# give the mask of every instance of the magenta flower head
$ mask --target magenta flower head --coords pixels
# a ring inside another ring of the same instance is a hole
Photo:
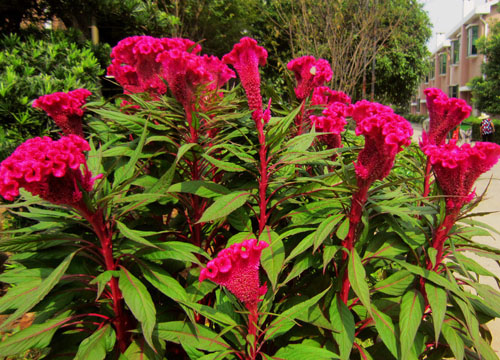
[[[231,64],[236,70],[240,78],[242,85],[246,92],[249,108],[253,111],[252,116],[255,122],[261,121],[264,115],[263,112],[262,98],[260,88],[260,76],[258,67],[266,64],[268,53],[263,47],[257,45],[257,41],[251,38],[243,37],[239,43],[235,44],[231,52],[223,56],[222,61],[227,64]]]
[[[216,258],[207,263],[206,268],[202,269],[199,278],[200,282],[209,279],[218,284],[224,286],[242,302],[247,306],[255,305],[266,292],[268,287],[265,284],[261,286],[259,279],[259,269],[261,253],[263,249],[270,245],[264,241],[257,242],[257,239],[249,239],[240,243],[231,245],[230,247],[220,251]]]
[[[332,79],[333,73],[330,65],[327,60],[321,59],[316,60],[313,56],[305,56],[291,60],[287,65],[288,69],[294,72],[297,83],[297,87],[295,89],[295,94],[300,102],[310,95],[314,88],[321,86]]]
[[[333,102],[330,106],[322,111],[323,116],[317,116],[313,115],[310,117],[312,122],[315,126],[316,130],[320,132],[327,132],[332,134],[321,135],[317,138],[322,142],[326,144],[329,149],[338,148],[342,147],[340,133],[344,131],[345,125],[347,124],[346,117],[351,116],[351,107],[340,102]]]
[[[340,91],[335,91],[326,86],[320,86],[315,88],[314,88],[312,97],[311,101],[311,105],[317,105],[328,106],[332,104],[337,102],[342,103],[347,105],[351,104],[351,98],[346,94]]]
[[[74,135],[69,135],[55,141],[48,137],[30,139],[22,144],[7,158],[0,165],[0,195],[7,200],[11,201],[19,195],[19,189],[23,188],[34,195],[38,195],[43,199],[55,204],[65,204],[69,205],[77,203],[82,197],[82,190],[91,192],[95,179],[87,168],[84,152],[90,150],[89,144],[81,137]]]
[[[477,142],[473,148],[467,143],[458,148],[455,140],[451,140],[448,144],[444,144],[440,146],[434,145],[428,145],[424,147],[423,151],[429,158],[432,165],[436,179],[446,198],[447,202],[447,208],[459,210],[464,204],[469,202],[473,199],[474,195],[472,188],[475,182],[480,175],[489,170],[497,163],[500,156],[500,146],[494,143],[486,142]]]
[[[114,76],[116,80],[124,89],[126,93],[135,93],[148,92],[154,97],[165,93],[167,89],[163,81],[160,76],[162,64],[156,61],[158,55],[165,51],[176,49],[193,53],[197,53],[202,50],[199,45],[188,39],[172,38],[156,38],[149,36],[133,36],[121,40],[113,49],[111,53],[112,62],[107,70],[108,74]]]
[[[382,105],[363,100],[353,105],[352,115],[357,125],[355,131],[356,135],[363,135],[365,138],[365,145],[359,154],[357,163],[355,163],[355,168],[358,180],[369,184],[376,180],[381,180],[388,175],[393,165],[395,157],[398,152],[402,151],[403,147],[410,145],[413,132],[412,127],[408,121],[402,117],[394,113],[391,108]]]
[[[210,82],[208,86],[208,90],[215,90],[219,89],[224,85],[232,78],[236,77],[235,73],[221,60],[215,56],[203,55],[202,61],[203,61],[205,69],[210,76]]]
[[[67,135],[74,134],[83,137],[82,120],[84,111],[83,111],[82,107],[86,102],[86,98],[92,94],[89,90],[81,88],[66,93],[64,92],[58,92],[41,96],[33,102],[33,107],[44,110],[55,122],[62,130]]]
[[[440,145],[444,143],[446,138],[446,134],[462,122],[466,118],[470,115],[472,109],[464,100],[455,98],[449,98],[442,90],[435,88],[428,88],[423,91],[426,96],[427,106],[430,118],[429,127],[429,133],[423,132],[423,146],[430,144]]]

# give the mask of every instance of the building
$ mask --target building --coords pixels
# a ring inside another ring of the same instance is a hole
[[[471,105],[471,90],[467,85],[472,78],[482,76],[481,64],[487,60],[485,56],[479,53],[475,43],[479,37],[488,35],[489,30],[494,23],[500,21],[500,15],[499,0],[464,0],[463,19],[445,36],[438,37],[437,41],[439,45],[431,57],[431,70],[420,85],[416,96],[412,100],[410,113],[427,115],[426,99],[423,92],[425,88],[435,87],[440,89],[451,97],[461,98]],[[472,113],[477,115],[477,109]]]

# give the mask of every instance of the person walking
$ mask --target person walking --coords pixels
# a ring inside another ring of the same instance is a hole
[[[493,135],[495,131],[494,125],[493,123],[487,114],[483,113],[478,117],[481,121],[480,132],[481,130],[481,138],[483,142],[492,142],[493,140]]]

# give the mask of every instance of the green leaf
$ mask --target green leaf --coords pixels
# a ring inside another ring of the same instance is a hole
[[[338,355],[326,349],[312,346],[311,345],[295,344],[290,344],[278,350],[272,359],[281,360],[298,360],[313,359],[320,360],[335,359],[339,359]]]
[[[463,341],[459,334],[449,325],[446,323],[442,323],[442,333],[447,342],[451,349],[454,355],[456,360],[463,360],[464,356],[464,348],[465,346]]]
[[[160,267],[150,263],[148,264],[141,263],[140,266],[142,270],[142,274],[148,282],[150,282],[156,288],[170,298],[175,301],[187,301],[188,298],[184,288],[166,271]]]
[[[174,241],[170,241],[162,243],[156,243],[157,247],[161,250],[150,250],[145,253],[140,255],[143,258],[150,260],[161,260],[170,259],[187,262],[195,263],[201,265],[201,263],[194,254],[198,254],[206,258],[209,258],[208,254],[207,254],[199,247],[189,243]]]
[[[174,192],[187,193],[193,194],[205,198],[211,198],[220,196],[228,194],[229,190],[223,186],[213,182],[207,181],[195,180],[197,181],[187,181],[171,185],[167,191],[170,193]]]
[[[349,218],[346,218],[342,223],[337,230],[336,234],[339,239],[345,239],[348,233],[349,229]]]
[[[36,287],[31,288],[23,293],[18,300],[19,306],[16,311],[5,320],[0,327],[0,331],[4,331],[8,327],[25,313],[31,309],[43,299],[59,282],[61,278],[65,273],[76,253],[75,251],[66,257],[56,269]]]
[[[214,203],[207,209],[205,211],[202,216],[198,222],[199,223],[207,222],[224,217],[228,215],[235,210],[240,207],[244,205],[251,194],[248,192],[239,191],[226,195],[222,196],[216,199]]]
[[[335,331],[332,334],[339,347],[340,357],[342,360],[346,360],[350,359],[350,354],[352,349],[355,336],[355,324],[353,315],[349,309],[338,296],[335,296],[329,309],[330,321]]]
[[[202,157],[216,167],[221,170],[229,172],[242,172],[247,170],[243,167],[239,165],[233,163],[220,160],[214,158],[206,154],[203,154]]]
[[[444,321],[446,311],[447,303],[447,296],[446,291],[442,288],[429,282],[425,282],[425,289],[427,296],[428,301],[432,311],[432,316],[435,334],[435,342],[437,345],[441,331],[441,327]]]
[[[349,254],[348,271],[348,278],[351,284],[353,290],[359,298],[365,307],[370,311],[371,305],[368,285],[365,278],[366,276],[365,270],[356,249],[353,248]]]
[[[71,316],[69,316],[69,312],[66,312],[58,317],[45,322],[42,324],[34,324],[25,329],[18,332],[0,342],[0,356],[6,357],[12,355],[17,355],[31,349],[40,349],[48,347],[54,334],[59,327],[71,320]]]
[[[113,276],[118,277],[120,272],[116,271],[106,271],[100,274],[89,282],[90,285],[96,284],[98,285],[98,289],[96,297],[96,301],[100,297],[106,286]]]
[[[156,310],[152,299],[145,286],[124,267],[120,267],[119,286],[125,302],[130,309],[134,316],[141,324],[143,334],[146,340],[151,347],[154,348],[152,339],[152,335],[156,320]]]
[[[377,283],[374,287],[375,291],[384,293],[390,295],[397,296],[401,296],[405,293],[409,286],[413,283],[415,279],[415,275],[410,272],[406,270],[399,270],[387,278]]]
[[[310,311],[308,310],[318,304],[318,302],[330,288],[330,286],[319,294],[311,298],[293,306],[280,314],[271,323],[268,328],[265,336],[265,340],[270,340],[288,332],[295,324],[294,320],[301,314],[304,312]]]
[[[263,268],[266,272],[268,276],[274,291],[276,288],[278,278],[283,266],[285,254],[285,250],[283,244],[278,235],[270,229],[267,225],[259,237],[259,241],[266,241],[269,245],[267,248],[263,249],[261,257],[261,264]]]
[[[180,344],[187,344],[197,349],[211,351],[218,351],[231,348],[221,336],[203,325],[180,321],[174,321],[170,322],[159,323],[156,331],[160,339]]]
[[[385,345],[389,350],[394,357],[398,359],[398,354],[397,337],[396,330],[391,318],[386,314],[380,311],[373,304],[370,310],[373,319],[375,323],[375,326],[380,337]]]
[[[165,358],[158,353],[156,353],[145,343],[143,339],[135,339],[130,345],[125,352],[126,353],[121,354],[119,360],[161,360]]]
[[[286,278],[280,285],[280,287],[301,274],[306,270],[312,268],[315,263],[317,262],[317,258],[311,254],[304,254],[304,256],[301,256],[299,259],[295,261],[292,269],[288,274]]]
[[[342,215],[335,215],[329,217],[321,222],[314,234],[314,242],[313,253],[317,250],[319,246],[321,246],[326,238],[330,235],[333,229],[343,217]]]
[[[401,359],[406,360],[411,354],[411,350],[414,344],[414,340],[421,322],[425,307],[423,296],[416,289],[412,289],[405,294],[402,298],[399,317],[400,340],[401,346]]]
[[[158,232],[151,232],[141,231],[130,229],[124,224],[121,222],[116,220],[115,222],[120,233],[127,238],[139,244],[158,249],[160,249],[158,246],[145,239],[143,236],[147,236],[156,235]]]
[[[78,351],[75,357],[75,360],[101,360],[105,358],[107,353],[111,351],[113,348],[116,340],[116,336],[114,331],[110,324],[106,324],[105,326],[100,329],[96,331],[89,337],[83,340],[78,349]]]

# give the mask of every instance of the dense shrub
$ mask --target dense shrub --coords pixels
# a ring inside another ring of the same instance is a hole
[[[4,35],[0,40],[0,142],[7,141],[17,143],[30,136],[35,136],[49,133],[53,128],[47,116],[42,112],[32,108],[32,101],[42,95],[59,91],[66,91],[84,87],[99,95],[100,83],[99,76],[103,74],[103,70],[93,53],[89,44],[82,46],[71,40],[75,38],[73,32],[52,32],[44,34],[29,35],[22,38],[18,35]]]

